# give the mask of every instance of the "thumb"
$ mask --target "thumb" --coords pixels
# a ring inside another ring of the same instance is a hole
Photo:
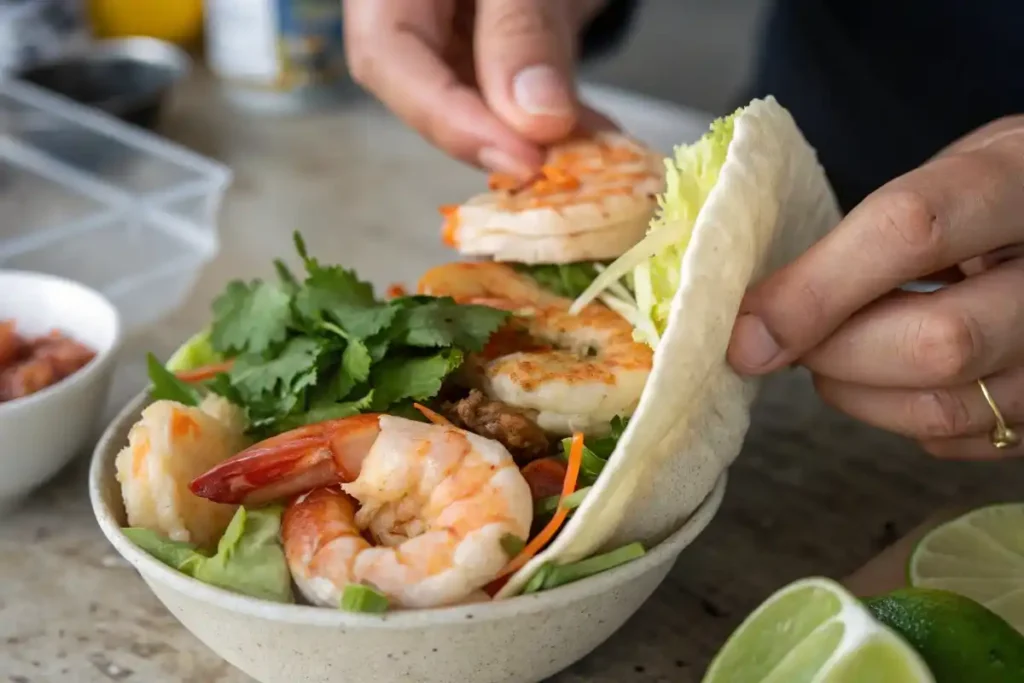
[[[579,107],[573,81],[573,66],[577,27],[568,8],[572,4],[561,0],[479,0],[474,35],[476,74],[485,101],[496,114],[524,137],[539,143],[555,142],[567,136],[576,126]]]

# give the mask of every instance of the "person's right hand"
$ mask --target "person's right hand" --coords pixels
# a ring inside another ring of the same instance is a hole
[[[347,59],[352,77],[427,139],[456,158],[498,172],[526,176],[536,171],[544,159],[539,146],[559,141],[581,126],[594,127],[611,123],[580,105],[575,92],[574,71],[579,31],[603,6],[606,0],[344,0],[344,22]]]

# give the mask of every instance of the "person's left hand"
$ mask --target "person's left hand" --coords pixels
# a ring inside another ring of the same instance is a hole
[[[983,379],[1010,428],[1024,432],[1024,116],[1001,119],[963,138],[928,163],[880,188],[853,210],[836,229],[792,263],[749,290],[733,332],[727,359],[740,374],[764,374],[794,363],[812,370],[817,390],[827,403],[867,423],[917,439],[927,451],[938,457],[976,459],[1024,455],[1022,444],[999,451],[990,438],[996,419],[976,380]],[[897,289],[908,282],[953,267],[967,276],[933,293],[910,293]]]

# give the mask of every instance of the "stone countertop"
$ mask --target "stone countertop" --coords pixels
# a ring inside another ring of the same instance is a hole
[[[949,463],[933,461],[900,438],[870,430],[824,408],[814,396],[805,374],[795,371],[766,382],[744,450],[732,468],[723,508],[708,529],[683,555],[665,583],[627,625],[595,653],[552,679],[557,682],[697,683],[709,659],[740,620],[770,592],[796,578],[811,575],[845,576],[942,505],[1019,496],[1024,473],[1017,463]],[[230,109],[212,84],[200,78],[183,89],[162,130],[171,138],[230,165],[236,174],[222,213],[222,251],[204,271],[188,302],[174,315],[127,340],[110,404],[112,411],[143,385],[143,353],[148,349],[164,357],[206,319],[209,303],[229,278],[266,275],[273,257],[292,255],[291,231],[298,228],[317,257],[350,265],[381,288],[394,281],[411,283],[427,267],[451,258],[438,239],[437,205],[466,196],[480,186],[479,175],[434,151],[371,102],[357,96],[336,112],[267,118]],[[87,456],[83,456],[0,520],[0,682],[252,683],[186,632],[104,540],[92,517],[86,491]],[[707,122],[700,116],[602,90],[590,93],[637,136],[661,147],[695,138]]]

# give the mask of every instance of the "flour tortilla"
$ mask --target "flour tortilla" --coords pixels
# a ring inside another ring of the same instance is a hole
[[[672,303],[666,331],[656,349],[653,368],[636,411],[600,478],[555,541],[511,578],[498,597],[517,595],[541,564],[566,564],[635,540],[651,548],[680,526],[709,494],[719,476],[740,452],[750,421],[750,407],[759,388],[759,379],[739,377],[726,362],[726,350],[741,301],[749,286],[796,257],[836,225],[841,217],[832,191],[816,156],[788,112],[771,97],[754,101],[735,118],[733,138],[717,182],[698,215],[681,266],[681,283]]]

